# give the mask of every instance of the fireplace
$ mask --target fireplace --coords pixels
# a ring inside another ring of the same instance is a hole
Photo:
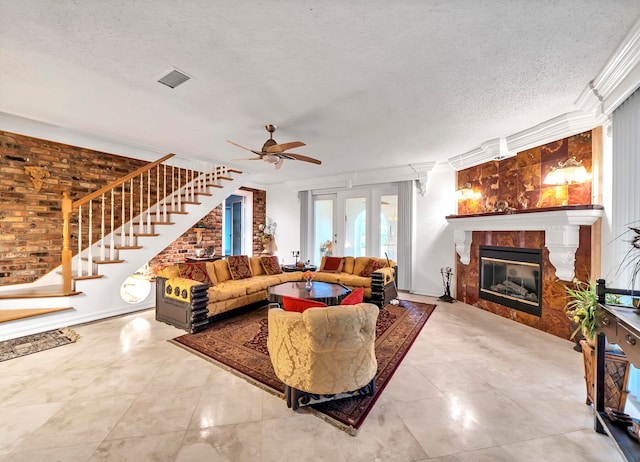
[[[479,285],[480,289],[479,298],[487,300],[540,317],[542,313],[541,307],[542,291],[541,272],[542,256],[540,249],[501,247],[480,245],[480,258]]]

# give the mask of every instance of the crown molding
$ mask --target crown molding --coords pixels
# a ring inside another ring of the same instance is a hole
[[[580,133],[608,123],[608,119],[612,112],[640,87],[640,18],[634,25],[595,78],[586,85],[575,103],[578,110],[561,115],[530,128],[506,137],[506,153],[512,154]],[[493,160],[502,159],[510,155],[503,155],[501,150],[496,156],[496,142],[502,139],[483,142],[478,148],[448,159],[449,164],[457,171],[478,165]]]
[[[433,161],[378,169],[362,170],[355,172],[348,172],[336,175],[289,181],[285,182],[285,184],[297,191],[305,190],[350,188],[356,186],[386,183],[411,180],[417,180],[421,182],[426,182],[429,174],[435,166],[437,162]]]

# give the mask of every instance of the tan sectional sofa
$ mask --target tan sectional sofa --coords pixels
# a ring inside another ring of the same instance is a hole
[[[227,259],[198,264],[201,270],[206,272],[210,285],[203,283],[200,276],[195,280],[184,277],[186,268],[194,268],[183,265],[175,265],[164,268],[156,278],[156,319],[193,332],[207,325],[208,319],[236,309],[266,301],[268,297],[267,287],[284,282],[303,280],[303,273],[299,271],[268,275],[265,272],[259,256],[249,257],[251,277],[233,280]],[[314,273],[314,280],[342,284],[353,290],[362,287],[365,299],[382,307],[388,302],[389,293],[396,297],[394,278],[396,270],[395,262],[390,262],[392,267],[388,266],[386,259],[367,257],[345,257],[342,271],[338,273],[318,271]],[[372,258],[385,267],[373,271],[370,278],[359,275]],[[323,269],[324,257],[320,268]]]

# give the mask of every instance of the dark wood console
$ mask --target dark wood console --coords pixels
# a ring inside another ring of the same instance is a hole
[[[635,366],[640,368],[640,315],[636,314],[632,307],[611,306],[606,304],[606,294],[632,295],[631,291],[607,288],[604,280],[599,279],[597,289],[599,302],[597,320],[595,390],[595,408],[594,427],[597,432],[608,434],[614,441],[619,450],[627,461],[640,461],[640,443],[631,437],[628,433],[626,427],[613,425],[605,414],[605,349],[606,341],[617,344],[624,352],[629,362]]]

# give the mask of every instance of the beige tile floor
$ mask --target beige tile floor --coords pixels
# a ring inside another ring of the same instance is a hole
[[[155,320],[151,310],[74,328],[83,337],[75,344],[0,363],[0,461],[253,461],[416,461],[461,462],[590,461],[617,462],[622,460],[609,439],[592,431],[592,410],[586,405],[581,355],[572,350],[572,343],[458,302],[439,305],[356,436],[350,436],[308,413],[288,411],[284,401],[166,341],[183,332]],[[407,295],[406,299],[433,302],[433,298]]]

